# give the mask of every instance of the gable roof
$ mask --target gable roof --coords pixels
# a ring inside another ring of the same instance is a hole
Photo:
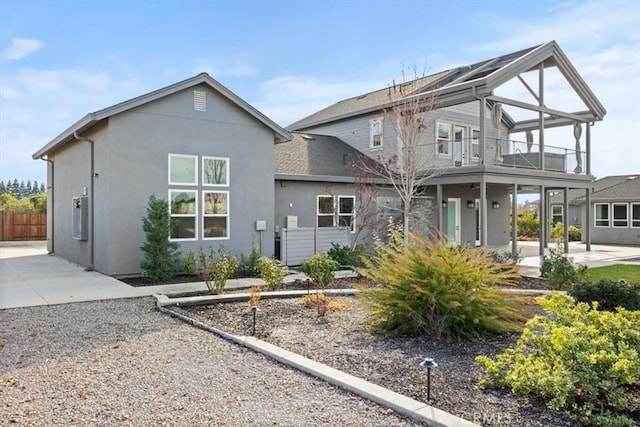
[[[291,135],[283,128],[214,79],[206,73],[201,73],[195,76],[157,90],[88,114],[72,125],[31,156],[37,159],[75,139],[74,133],[81,133],[89,129],[102,120],[175,93],[204,83],[213,89],[273,131],[277,142],[283,142],[291,139]]]
[[[330,136],[293,132],[291,141],[275,145],[275,168],[276,178],[285,178],[294,176],[298,179],[311,180],[323,179],[337,181],[353,181],[357,175],[357,170],[353,165],[363,154],[338,138]]]
[[[624,179],[614,184],[595,191],[590,195],[591,202],[612,202],[619,201],[623,202],[630,201],[635,201],[640,202],[640,174],[636,175],[627,175],[613,178],[624,178]],[[578,200],[585,202],[585,196],[583,195]]]
[[[640,200],[640,174],[636,175],[627,175],[607,176],[597,180],[593,181],[592,186],[591,201],[598,200]],[[571,204],[584,204],[586,200],[585,197],[585,190],[581,189],[570,189],[568,192],[568,198]],[[563,194],[560,192],[550,196],[549,203],[554,204],[563,203]]]
[[[501,85],[522,73],[534,70],[541,64],[545,67],[556,66],[589,110],[573,113],[565,113],[553,110],[559,116],[544,122],[546,127],[566,125],[567,120],[594,121],[601,120],[607,112],[554,40],[550,42],[479,62],[472,65],[459,67],[418,79],[401,86],[406,86],[406,91],[397,95],[391,92],[396,86],[391,87],[341,101],[288,126],[289,130],[302,130],[330,122],[381,110],[393,106],[395,101],[390,98],[399,96],[403,99],[411,99],[415,97],[435,97],[438,108],[474,101],[483,96],[495,102],[503,102],[508,100],[493,96],[493,91]],[[512,124],[515,131],[521,131],[538,128],[537,121],[533,122],[528,120]],[[536,108],[536,106],[518,102],[520,106],[525,105]]]

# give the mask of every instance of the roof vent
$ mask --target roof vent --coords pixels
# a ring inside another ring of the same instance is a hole
[[[204,91],[195,90],[194,93],[194,110],[197,111],[206,111],[206,92]]]
[[[301,134],[301,137],[304,139],[310,140],[314,140],[316,139],[312,136],[307,134]]]

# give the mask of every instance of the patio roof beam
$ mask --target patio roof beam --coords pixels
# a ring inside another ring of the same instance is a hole
[[[530,119],[521,121],[515,122],[513,127],[510,130],[511,133],[524,132],[528,130],[537,130],[539,125],[538,123],[538,119]],[[573,126],[575,120],[569,118],[559,117],[551,118],[547,117],[545,120],[545,128],[550,128],[568,126]],[[574,112],[573,115],[581,117],[581,122],[593,122],[597,118],[589,111],[584,111],[580,112]]]
[[[520,73],[517,77],[520,81],[534,98],[535,98],[535,100],[539,102],[540,100],[539,96],[535,93],[535,92],[529,85],[523,77],[522,77]]]
[[[574,114],[552,109],[545,107],[514,100],[507,98],[493,95],[486,98],[488,99],[508,105],[533,111],[535,111],[559,117],[567,118],[575,121],[582,122],[588,122],[585,118]]]

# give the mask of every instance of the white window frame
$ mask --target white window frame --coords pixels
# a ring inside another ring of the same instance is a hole
[[[599,228],[609,228],[611,224],[611,212],[610,205],[607,203],[594,203],[594,227]],[[598,206],[606,206],[607,210],[607,217],[606,219],[598,218],[597,213],[598,215]],[[598,221],[602,222],[606,221],[607,225],[598,225]]]
[[[194,238],[176,238],[170,237],[169,240],[172,241],[198,241],[198,191],[194,189],[169,189],[168,194],[169,214],[171,218],[193,218],[194,222]],[[195,193],[194,203],[195,203],[194,209],[194,213],[180,214],[174,214],[172,211],[172,193],[182,193],[180,192],[189,193]]]
[[[190,155],[169,153],[168,156],[168,185],[193,186],[198,186],[198,156],[194,155]],[[172,158],[188,158],[193,159],[194,163],[194,178],[193,182],[175,182],[171,181],[171,176]]]
[[[213,190],[203,190],[202,193],[202,229],[202,240],[230,240],[230,206],[229,191]],[[209,237],[205,236],[205,218],[215,218],[218,217],[222,217],[226,218],[226,235],[223,237]],[[205,198],[207,194],[212,194],[210,193],[226,194],[226,214],[212,213],[207,213],[206,204]]]
[[[323,195],[317,195],[316,200],[316,227],[321,228],[330,228],[327,226],[321,226],[319,219],[321,216],[326,217],[330,216],[332,219],[332,226],[335,226],[335,217],[336,213],[335,198],[333,195],[321,194]],[[332,202],[332,213],[320,213],[320,198],[331,198]]]
[[[452,158],[452,126],[450,123],[436,122],[435,136],[436,146],[435,144],[436,155],[439,157]],[[441,139],[439,135],[439,130],[441,125],[448,127],[448,139]],[[440,151],[441,141],[446,142],[446,146],[447,152],[442,154]]]
[[[557,222],[562,223],[564,223],[564,205],[560,204],[552,204],[551,207],[550,217],[553,224]],[[560,212],[559,215],[561,220],[554,222],[554,217],[558,216],[558,215],[554,213],[554,208],[559,208]]]
[[[613,228],[629,228],[629,205],[626,203],[612,203],[611,210],[611,223]],[[624,207],[625,214],[625,218],[616,218],[615,214],[616,212],[616,207]],[[616,222],[623,222],[625,225],[617,225]]]
[[[374,118],[369,120],[370,130],[369,134],[370,144],[370,149],[375,150],[382,149],[384,144],[383,142],[384,138],[384,120],[383,116],[378,118]],[[375,142],[375,137],[379,135],[379,142],[377,145]]]
[[[356,229],[356,196],[337,196],[337,218],[338,226],[340,226],[340,217],[345,216],[350,216],[351,220],[350,233],[355,233]],[[341,199],[351,199],[353,202],[353,208],[351,213],[342,213],[340,209],[342,204],[340,203]]]
[[[225,157],[202,156],[202,185],[208,187],[229,187],[230,185],[229,178],[230,180],[230,162],[229,158]],[[206,175],[206,171],[205,164],[207,160],[222,160],[226,162],[226,170],[225,183],[223,184],[209,183],[205,182]]]
[[[630,227],[633,228],[640,228],[640,202],[633,202],[629,204],[630,206]],[[637,216],[633,214],[637,211]]]
[[[480,157],[480,130],[476,128],[471,128],[470,148],[470,152],[469,155],[471,160],[476,162],[479,161]],[[478,137],[476,138],[473,137],[475,131],[476,132],[478,133]],[[477,152],[474,156],[474,147],[477,147]]]

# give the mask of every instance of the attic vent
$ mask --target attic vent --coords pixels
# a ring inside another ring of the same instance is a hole
[[[194,93],[194,110],[197,111],[206,111],[206,92],[202,91],[195,90]]]

